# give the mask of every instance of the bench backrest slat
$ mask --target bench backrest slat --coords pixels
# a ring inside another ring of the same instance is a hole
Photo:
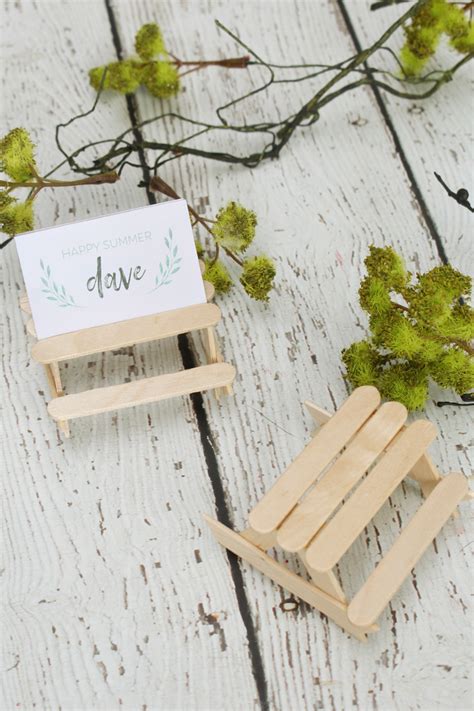
[[[372,519],[387,499],[419,459],[430,443],[436,438],[437,429],[430,421],[418,420],[410,425],[398,435],[382,457],[355,491],[314,539],[307,549],[307,561],[310,566],[321,572],[325,572],[332,569]]]
[[[221,314],[219,308],[214,304],[206,303],[105,325],[90,328],[79,331],[63,334],[38,341],[32,348],[32,355],[35,360],[41,363],[50,363],[117,349],[137,344],[174,336],[191,331],[214,326],[219,322]]]
[[[468,490],[468,480],[461,474],[453,473],[443,478],[402,531],[391,548],[380,562],[351,602],[348,609],[348,617],[354,624],[363,626],[374,623],[385,607],[446,522]]]
[[[388,402],[383,405],[372,416],[355,436],[341,455],[307,495],[294,509],[278,530],[277,541],[286,551],[293,552],[301,550],[306,546],[355,485],[372,465],[403,426],[407,416],[407,409],[399,402]]]
[[[249,515],[250,527],[260,533],[269,533],[277,528],[323,471],[350,440],[377,408],[380,403],[380,396],[376,388],[369,386],[363,386],[355,390],[334,415],[315,436],[312,440],[281,476]]]

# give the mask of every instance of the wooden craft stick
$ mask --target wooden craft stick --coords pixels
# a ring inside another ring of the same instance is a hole
[[[327,421],[331,419],[332,415],[328,412],[322,408],[307,400],[303,402],[305,406],[315,422],[320,426],[324,425]]]
[[[299,555],[305,567],[313,582],[317,587],[343,603],[347,602],[346,597],[334,571],[330,571],[322,573],[312,568],[307,562],[305,553],[304,551]]]
[[[434,488],[441,479],[441,477],[430,457],[427,453],[424,453],[412,468],[409,475],[419,482],[425,498],[429,496]]]
[[[401,533],[391,548],[378,565],[349,605],[348,616],[354,625],[365,626],[374,623],[432,541],[449,518],[453,511],[466,494],[468,487],[467,479],[461,474],[453,473],[443,478],[435,487],[432,492]]]
[[[398,435],[383,457],[375,466],[349,499],[319,533],[308,547],[307,552],[308,563],[317,570],[324,572],[333,568],[364,528],[371,520],[431,442],[435,439],[437,431],[433,423],[423,420],[417,420]]]
[[[63,396],[62,386],[59,371],[57,364],[55,369],[52,368],[53,364],[44,364],[44,368],[52,398],[57,398]],[[70,430],[68,422],[64,420],[58,421],[58,426],[67,439],[70,435]]]
[[[29,315],[31,315],[31,308],[29,302],[28,297],[26,293],[25,293],[20,296],[19,300],[20,308],[23,312]]]
[[[214,304],[206,303],[142,317],[68,333],[41,340],[34,344],[32,350],[32,355],[35,360],[42,363],[56,362],[100,352],[107,351],[177,335],[188,332],[214,326],[219,322],[221,315],[219,308]]]
[[[305,547],[354,486],[361,478],[403,426],[407,416],[407,409],[397,401],[384,404],[363,426],[340,456],[317,484],[294,509],[278,529],[277,541],[286,551],[300,551]]]
[[[261,533],[269,532],[277,528],[310,486],[377,408],[380,402],[380,396],[376,388],[368,385],[356,389],[337,412],[331,418],[281,476],[250,514],[249,521],[252,528]]]
[[[269,577],[278,584],[317,609],[332,619],[346,631],[362,641],[366,641],[366,634],[377,631],[377,625],[372,625],[365,627],[359,627],[350,622],[347,615],[347,605],[335,599],[277,562],[258,547],[254,545],[240,535],[208,516],[204,516],[216,539],[225,547],[251,564],[261,572]]]
[[[174,397],[224,386],[233,381],[235,374],[235,369],[232,365],[225,363],[215,363],[168,374],[148,378],[131,382],[68,395],[54,399],[48,404],[48,411],[55,420],[67,420],[76,418],[158,401]]]

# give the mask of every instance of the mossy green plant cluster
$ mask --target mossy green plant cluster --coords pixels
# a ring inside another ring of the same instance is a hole
[[[34,154],[34,146],[27,131],[22,128],[15,128],[0,140],[0,172],[5,174],[15,183],[24,183],[34,178],[36,174],[36,166]],[[22,202],[12,195],[10,188],[1,188],[0,193],[0,230],[10,236],[32,230],[34,225],[33,210],[33,201],[29,199]]]
[[[474,24],[461,6],[451,3],[446,0],[428,0],[417,12],[413,17],[410,24],[404,28],[406,39],[405,43],[401,50],[400,58],[405,76],[412,77],[419,75],[427,62],[434,54],[443,35],[448,36],[450,46],[455,50],[463,54],[471,54],[474,50]]]
[[[472,342],[474,335],[474,311],[467,303],[471,292],[472,280],[449,265],[442,265],[414,278],[406,269],[402,259],[391,247],[380,248],[371,245],[369,254],[365,261],[367,275],[361,283],[359,291],[360,304],[369,316],[371,338],[351,344],[341,355],[347,371],[347,378],[354,387],[370,384],[375,385],[385,399],[401,401],[409,410],[421,409],[426,403],[430,378],[441,386],[462,394],[474,388],[474,364]]]
[[[219,258],[219,252],[220,248],[238,264],[241,268],[240,282],[247,294],[257,301],[268,302],[270,292],[273,288],[276,269],[272,260],[265,255],[260,255],[243,259],[238,255],[243,255],[254,240],[257,222],[256,213],[235,202],[231,201],[217,213],[216,218],[212,223],[211,232],[218,247],[218,251],[215,258],[211,260],[205,260],[205,267],[204,278],[213,284],[217,293],[221,294],[228,293],[233,285],[233,280],[227,268]]]
[[[154,23],[148,23],[141,27],[135,38],[135,47],[137,56],[110,63],[106,65],[93,68],[89,72],[90,83],[96,91],[100,88],[102,82],[103,89],[115,90],[123,94],[130,94],[135,92],[141,85],[145,86],[152,95],[165,100],[179,92],[180,84],[178,72],[166,49],[160,28]]]

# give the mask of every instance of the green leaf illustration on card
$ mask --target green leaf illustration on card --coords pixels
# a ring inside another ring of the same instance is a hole
[[[168,235],[164,240],[165,245],[168,251],[164,261],[160,261],[159,266],[159,272],[155,278],[155,285],[152,291],[156,291],[163,286],[171,284],[174,278],[174,275],[178,273],[181,267],[181,263],[182,259],[177,255],[179,254],[178,245],[173,244],[173,234],[170,228]]]
[[[72,307],[79,308],[79,305],[75,303],[75,301],[72,295],[67,293],[64,285],[55,282],[52,276],[51,268],[49,265],[45,265],[41,258],[40,265],[43,274],[40,278],[41,282],[43,288],[41,290],[47,300],[57,303],[55,304],[61,308]]]

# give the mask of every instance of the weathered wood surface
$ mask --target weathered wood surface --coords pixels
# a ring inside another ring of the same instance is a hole
[[[468,68],[436,98],[417,106],[386,99],[392,133],[370,90],[342,97],[324,112],[318,124],[295,135],[280,160],[251,171],[191,159],[168,165],[162,176],[207,216],[229,199],[237,199],[259,212],[258,246],[278,261],[278,286],[268,307],[249,302],[238,286],[221,304],[224,317],[218,328],[225,359],[236,364],[235,399],[186,398],[76,422],[72,439],[63,443],[46,411],[47,384],[41,369],[32,360],[17,297],[23,285],[16,255],[10,247],[2,257],[2,379],[4,476],[4,708],[125,709],[376,709],[469,709],[471,702],[471,642],[468,559],[472,540],[467,503],[458,519],[450,521],[381,619],[381,630],[362,646],[303,604],[283,603],[288,595],[249,567],[230,561],[202,523],[204,511],[243,528],[248,512],[307,442],[312,426],[301,405],[306,397],[332,412],[347,396],[339,355],[341,348],[363,335],[366,324],[355,298],[368,243],[392,244],[424,269],[440,262],[439,250],[419,203],[423,198],[449,260],[466,270],[472,260],[469,214],[443,195],[431,172],[437,168],[452,187],[470,186]],[[104,4],[100,0],[2,3],[2,58],[9,63],[3,78],[2,130],[21,124],[30,129],[39,145],[39,165],[48,167],[59,161],[53,146],[53,125],[90,105],[93,95],[87,83],[87,68],[114,58],[113,27],[126,53],[131,50],[134,31],[144,21],[160,22],[174,52],[183,57],[236,56],[232,40],[217,33],[212,21],[217,17],[267,58],[283,62],[339,59],[353,53],[353,41],[338,2],[154,2],[150,0]],[[190,355],[184,342],[166,341],[72,362],[62,371],[68,392],[181,368]],[[145,204],[146,194],[135,186],[142,175],[131,169],[118,185],[42,193],[38,202],[38,224],[45,226]],[[421,501],[414,485],[408,484],[383,509],[343,561],[343,580],[354,593]],[[442,433],[430,451],[442,471],[469,471],[470,420],[468,408],[430,406],[426,412]],[[185,92],[171,102],[185,114],[211,116],[212,108],[252,85],[246,72],[213,70],[189,76]],[[68,134],[73,145],[123,130],[131,124],[124,99],[110,95],[95,114]],[[312,89],[294,83],[246,105],[249,118],[303,103]],[[346,2],[346,11],[362,44],[373,38],[398,10],[369,14],[366,2]],[[140,91],[136,101],[141,118],[157,114],[157,103]],[[405,167],[408,161],[420,194],[415,194]]]

